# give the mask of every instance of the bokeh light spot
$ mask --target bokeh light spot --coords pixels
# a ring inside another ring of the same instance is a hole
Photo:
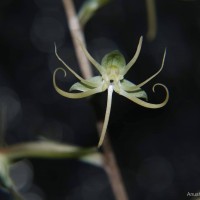
[[[174,173],[174,171],[170,162],[165,159],[165,158],[157,156],[153,156],[145,160],[144,161],[141,165],[138,172],[137,177],[137,181],[139,185],[149,191],[157,193],[162,193],[163,191],[164,190],[169,188],[167,187],[170,187],[173,181]]]
[[[31,163],[27,161],[21,161],[16,163],[11,166],[10,173],[11,177],[15,184],[16,189],[21,191],[28,190],[32,183],[33,176],[33,172]]]
[[[56,42],[58,44],[62,44],[64,40],[65,34],[65,30],[63,26],[59,21],[52,17],[46,17],[42,16],[36,18],[32,26],[31,32],[30,37],[31,35],[31,40],[34,46],[39,50],[43,52],[52,52],[54,49],[54,42]]]

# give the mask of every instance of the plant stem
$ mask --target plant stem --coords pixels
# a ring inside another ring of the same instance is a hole
[[[84,53],[81,49],[81,48],[76,39],[80,40],[83,44],[85,44],[84,35],[79,23],[77,15],[75,10],[74,5],[72,0],[63,0],[63,4],[66,15],[71,33],[78,61],[79,61],[79,65],[83,74],[84,78],[88,78],[92,76],[92,71],[90,67],[90,65],[84,54]],[[116,200],[128,200],[128,198],[122,179],[116,160],[111,146],[110,143],[108,136],[107,136],[103,144],[104,158],[104,168],[107,173],[113,192],[114,195]],[[101,121],[97,123],[97,125],[99,134],[101,133],[102,127],[102,121]]]
[[[155,0],[146,0],[147,17],[148,26],[147,37],[147,38],[150,42],[151,41],[155,39],[157,31],[156,12]]]
[[[116,200],[129,200],[128,195],[126,191],[118,165],[113,151],[109,140],[108,134],[106,134],[103,144],[102,144],[104,152],[104,168],[108,176],[113,192],[114,195]],[[99,121],[97,124],[98,129],[99,133],[100,133],[102,129],[103,123],[102,121]]]
[[[79,41],[83,44],[85,45],[85,40],[83,35],[82,32],[77,15],[76,14],[74,6],[72,0],[63,0],[63,4],[65,12],[67,18],[70,31],[73,42],[75,49],[76,54],[81,71],[85,79],[92,77],[92,72],[89,61],[88,60],[83,53],[81,46],[79,45]]]

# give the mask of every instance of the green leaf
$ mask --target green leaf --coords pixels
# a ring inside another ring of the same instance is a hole
[[[78,158],[82,156],[96,152],[98,150],[95,148],[84,148],[72,145],[64,144],[55,142],[47,141],[38,141],[36,142],[31,142],[18,144],[14,145],[4,148],[5,155],[9,161],[13,161],[24,158],[30,158],[34,157],[37,158],[49,158],[53,159],[60,158]]]
[[[102,60],[101,65],[105,68],[115,67],[119,69],[123,68],[126,64],[124,56],[117,50],[115,50],[105,55]]]
[[[99,152],[98,154],[97,148],[92,147],[90,148],[85,148],[72,145],[64,144],[48,141],[38,141],[34,142],[30,142],[24,143],[8,146],[4,148],[0,148],[0,187],[1,187],[7,190],[13,195],[14,199],[18,200],[22,200],[23,198],[15,191],[13,182],[12,181],[10,177],[9,170],[12,163],[21,159],[28,158],[33,158],[52,159],[71,158],[78,159],[81,161],[91,164],[95,166],[101,167],[103,162],[102,156]]]

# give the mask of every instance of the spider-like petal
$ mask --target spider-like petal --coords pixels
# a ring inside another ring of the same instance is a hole
[[[96,87],[92,87],[85,84],[81,82],[76,82],[78,83],[73,84],[69,90],[70,91],[76,90],[85,92],[86,91],[91,90],[89,89],[93,89]],[[102,78],[101,76],[97,76],[93,77],[89,79],[86,80],[92,83],[95,82],[93,83],[98,83],[99,87],[101,85],[103,85]]]
[[[155,92],[155,87],[157,86],[161,86],[165,89],[166,95],[165,99],[162,103],[156,104],[149,103],[137,98],[137,97],[132,96],[134,95],[130,95],[130,93],[128,93],[125,91],[121,89],[120,92],[117,93],[119,94],[138,104],[139,105],[144,106],[142,107],[150,108],[154,109],[163,107],[164,106],[165,106],[168,101],[169,97],[169,93],[167,87],[165,85],[158,83],[154,85],[153,88],[153,92]]]
[[[87,97],[92,95],[98,93],[105,91],[106,90],[102,88],[102,86],[97,87],[93,89],[88,90],[84,92],[76,93],[71,93],[64,91],[57,86],[55,78],[56,74],[58,70],[62,70],[64,72],[64,76],[66,76],[66,72],[65,70],[61,68],[57,68],[54,72],[53,77],[53,84],[56,91],[61,95],[65,97],[74,99]]]
[[[140,88],[136,89],[138,90],[131,91],[131,89],[129,92],[129,88],[131,87],[135,87],[136,85],[129,81],[125,79],[123,79],[120,83],[122,89],[127,92],[130,96],[135,96],[133,97],[141,98],[145,99],[147,102],[148,98],[146,92]]]
[[[132,66],[133,66],[137,59],[140,53],[143,39],[143,37],[141,36],[138,44],[137,49],[135,54],[128,64],[127,64],[123,70],[123,75],[125,75]]]
[[[127,93],[131,99],[132,97],[135,98],[133,97],[139,98],[146,99],[144,100],[148,101],[148,97],[145,91],[143,90],[140,90],[132,92],[127,92]]]
[[[129,91],[133,91],[137,90],[141,87],[143,86],[150,81],[159,74],[162,70],[164,65],[166,54],[166,49],[165,49],[163,57],[161,66],[159,70],[153,75],[141,83],[135,86],[127,87],[128,92]]]
[[[125,79],[124,79],[120,81],[121,88],[126,91],[129,92],[135,91],[137,90],[132,90],[129,88],[133,88],[137,86],[133,83]],[[136,89],[139,90],[141,90],[141,88]]]
[[[77,38],[77,40],[79,43],[84,53],[87,58],[95,67],[102,75],[102,68],[101,70],[102,67],[90,54],[85,47],[81,42],[81,40],[80,42]]]
[[[78,82],[74,84],[73,84],[69,90],[70,91],[75,91],[73,90],[85,92],[92,89],[95,89],[91,87],[83,84],[84,83]]]
[[[66,64],[59,56],[57,52],[57,48],[55,43],[54,42],[55,48],[55,54],[59,61],[61,61],[66,68],[78,79],[85,84],[90,85],[92,87],[97,87],[98,85],[99,84],[93,83],[92,83],[84,79],[80,76]]]
[[[108,89],[107,104],[105,116],[103,127],[101,133],[101,134],[99,141],[98,146],[99,148],[102,144],[105,137],[106,132],[109,120],[110,113],[111,111],[112,97],[113,89],[113,85],[109,85]]]

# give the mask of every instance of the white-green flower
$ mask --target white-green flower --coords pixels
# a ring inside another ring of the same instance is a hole
[[[84,79],[77,74],[67,65],[64,62],[58,55],[56,45],[55,48],[55,53],[57,57],[72,74],[74,74],[79,81],[71,86],[70,91],[76,90],[81,92],[77,93],[67,92],[61,89],[57,86],[55,77],[58,70],[62,70],[66,77],[66,71],[62,68],[58,68],[54,71],[53,78],[53,84],[56,91],[61,95],[65,97],[74,99],[87,97],[94,94],[102,92],[106,90],[108,91],[107,104],[105,118],[101,135],[98,145],[99,148],[102,145],[106,131],[109,119],[111,107],[113,90],[117,93],[144,107],[153,109],[163,107],[168,101],[169,97],[169,93],[167,88],[165,85],[158,83],[153,86],[153,93],[156,86],[161,86],[165,89],[166,95],[165,99],[162,103],[154,104],[146,102],[147,100],[147,93],[140,88],[143,86],[160,73],[163,67],[166,53],[165,51],[160,69],[153,75],[141,83],[136,85],[129,81],[123,78],[136,61],[139,55],[141,49],[143,37],[141,35],[137,49],[135,54],[128,64],[126,64],[124,56],[120,52],[116,50],[109,53],[104,56],[100,65],[89,53],[82,44],[80,44],[85,55],[96,68],[99,72],[101,76],[96,76],[88,79]]]

